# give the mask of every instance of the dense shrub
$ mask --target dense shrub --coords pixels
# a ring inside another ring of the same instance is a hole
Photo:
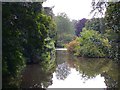
[[[84,29],[83,30],[81,33],[81,37],[77,38],[77,41],[75,41],[80,43],[78,44],[77,44],[74,48],[72,44],[71,46],[75,49],[73,49],[75,53],[75,55],[79,56],[88,57],[103,57],[107,56],[108,53],[111,46],[110,45],[108,39],[103,36],[96,31],[92,30],[88,30]],[[71,49],[71,47],[69,46],[68,50],[70,51],[69,49]]]
[[[75,48],[76,47],[79,45],[79,41],[78,43],[77,39],[74,40],[67,44],[66,45],[68,52],[74,53],[76,51]]]
[[[110,29],[109,29],[107,30],[106,31],[104,35],[108,38],[108,39],[110,43],[111,47],[109,53],[109,57],[114,59],[115,60],[119,59],[118,58],[118,42],[117,37],[118,39],[118,34],[114,32]]]
[[[2,39],[3,44],[2,47],[3,45],[2,68],[2,78],[3,88],[11,88],[16,87],[16,88],[20,87],[20,80],[21,72],[27,63],[33,64],[34,63],[40,63],[45,60],[52,59],[51,54],[54,54],[55,47],[54,46],[56,34],[55,28],[55,24],[53,20],[50,16],[45,15],[43,12],[44,12],[42,8],[42,3],[28,3],[22,2],[24,3],[2,3],[3,12],[2,13],[2,17],[3,37],[3,41]],[[52,51],[53,49],[53,53]]]

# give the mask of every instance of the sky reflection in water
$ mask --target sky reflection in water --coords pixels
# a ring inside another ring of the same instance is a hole
[[[98,75],[94,78],[86,80],[82,77],[82,73],[81,75],[78,71],[75,70],[77,69],[71,68],[70,69],[70,73],[67,77],[67,78],[63,80],[57,79],[55,71],[53,74],[53,79],[52,77],[53,82],[54,83],[47,88],[106,88],[106,86],[104,82],[105,81],[104,77],[102,77],[99,75]]]
[[[78,58],[73,55],[68,54],[67,51],[57,51],[56,56],[57,54],[56,61],[57,59],[56,65],[57,63],[57,67],[54,73],[53,74],[52,82],[53,84],[47,87],[50,88],[104,88],[111,87],[112,83],[115,87],[116,83],[114,82],[113,82],[115,78],[117,81],[117,78],[116,78],[118,74],[117,73],[117,68],[115,68],[112,61],[108,59],[100,58],[101,59],[89,58]],[[112,79],[109,79],[109,78],[111,75]],[[108,83],[107,85],[106,87],[106,83]],[[105,76],[106,78],[103,77]],[[117,74],[114,74],[115,73]]]
[[[41,65],[29,65],[25,68],[22,79],[21,87],[24,88],[109,88],[113,87],[113,88],[117,87],[118,83],[118,78],[119,74],[118,72],[118,68],[117,64],[113,63],[113,61],[109,59],[99,58],[100,59],[94,58],[87,58],[75,57],[74,55],[68,54],[66,50],[57,50],[56,55],[56,60],[50,60],[46,62],[41,63]]]

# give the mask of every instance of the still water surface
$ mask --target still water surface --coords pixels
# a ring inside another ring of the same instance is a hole
[[[114,63],[109,59],[100,58],[102,59],[88,58],[86,58],[76,57],[68,53],[67,53],[66,49],[62,50],[58,49],[56,51],[56,56],[55,60],[51,60],[50,62],[44,63],[40,65],[35,65],[37,64],[32,65],[28,65],[25,70],[23,74],[22,82],[21,87],[24,88],[104,88],[113,87],[117,87],[118,73],[118,69],[117,64]]]

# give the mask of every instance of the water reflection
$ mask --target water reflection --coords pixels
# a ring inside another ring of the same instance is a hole
[[[53,75],[52,75],[55,69],[55,61],[50,61],[48,62],[44,62],[44,65],[42,62],[43,65],[36,64],[30,65],[27,66],[23,73],[22,81],[21,86],[21,88],[46,88],[50,85],[52,85],[52,81]]]
[[[113,63],[113,61],[109,59],[101,58],[98,59],[94,58],[84,58],[78,57],[80,58],[73,56],[75,55],[68,54],[67,51],[57,51],[57,59],[56,57],[57,62],[57,66],[56,70],[53,75],[53,84],[48,87],[49,88],[66,88],[64,87],[71,88],[69,87],[76,88],[74,87],[81,88],[112,88],[110,87],[115,88],[118,86],[117,80],[118,82],[118,68],[117,64]],[[59,81],[62,80],[64,81]],[[80,84],[81,82],[81,86]]]
[[[52,81],[53,79],[53,84],[48,87],[49,88],[106,88],[105,82],[104,84],[103,81],[104,83],[104,79],[102,76],[102,79],[100,75],[99,75],[93,79],[86,80],[88,81],[86,83],[85,81],[82,77],[82,74],[81,74],[73,68],[69,69],[71,70],[71,74],[69,74],[69,75],[66,79],[62,80],[58,80],[56,77],[56,73],[53,73],[53,77]]]
[[[105,83],[108,88],[117,88],[118,86],[118,79],[119,75],[118,70],[118,65],[114,63],[113,62],[113,61],[109,59],[99,58],[101,59],[89,58],[78,58],[74,57],[74,62],[73,60],[73,56],[72,59],[74,66],[82,75],[82,76],[86,81],[92,78],[94,79],[96,76],[101,75],[99,76],[104,77],[104,82],[102,83]],[[71,59],[69,56],[68,64],[71,60],[69,59]]]
[[[107,72],[111,66],[112,64],[112,62],[107,59],[102,59],[88,58],[78,58],[74,57],[74,60],[72,56],[72,61],[70,57],[69,56],[68,64],[73,64],[74,65],[74,69],[75,68],[82,74],[83,78],[84,78],[84,77],[89,79],[92,78],[93,78],[98,75],[104,72]]]
[[[118,82],[119,76],[118,65],[114,63],[115,64],[112,64],[108,71],[101,74],[101,77],[102,75],[105,79],[106,86],[109,88],[117,88],[115,87],[120,88],[118,85],[120,84],[118,83],[119,81]]]
[[[100,59],[92,58],[87,58],[75,57],[74,55],[68,54],[66,50],[60,51],[59,49],[56,53],[56,61],[53,60],[53,61],[50,60],[43,63],[40,64],[42,65],[28,65],[23,75],[22,83],[21,87],[24,88],[116,88],[118,85],[118,75],[119,77],[118,69],[118,65],[113,62],[113,61],[109,59],[99,58]]]
[[[59,64],[56,69],[56,75],[57,79],[58,79],[64,80],[66,77],[67,79],[67,77],[70,73],[70,66],[69,68],[67,63],[62,63],[64,64]]]

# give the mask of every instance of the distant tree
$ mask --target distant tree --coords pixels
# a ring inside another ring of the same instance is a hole
[[[75,26],[78,21],[76,20],[72,20],[73,25]]]
[[[73,29],[74,29],[72,26],[72,24],[70,20],[66,14],[64,13],[60,13],[60,15],[59,13],[57,17],[56,15],[55,21],[56,19],[57,29],[57,33],[61,34],[61,33],[65,32],[63,33],[72,34],[74,33]]]
[[[80,32],[82,32],[82,30],[85,26],[85,24],[87,20],[87,19],[84,18],[80,20],[76,23],[75,28],[76,29],[75,34],[78,36],[80,36]]]
[[[105,33],[105,28],[106,30],[105,26],[105,22],[104,18],[93,18],[89,20],[88,20],[85,25],[85,28],[89,30],[95,30],[100,32],[101,33]]]
[[[74,25],[73,24],[65,13],[59,13],[55,18],[56,25],[57,27],[56,26],[57,32],[57,46],[59,47],[63,47],[64,45],[65,44],[71,41],[74,35]]]
[[[54,16],[54,14],[52,10],[54,7],[55,6],[51,7],[44,7],[44,10],[45,14],[46,14],[52,17]]]

